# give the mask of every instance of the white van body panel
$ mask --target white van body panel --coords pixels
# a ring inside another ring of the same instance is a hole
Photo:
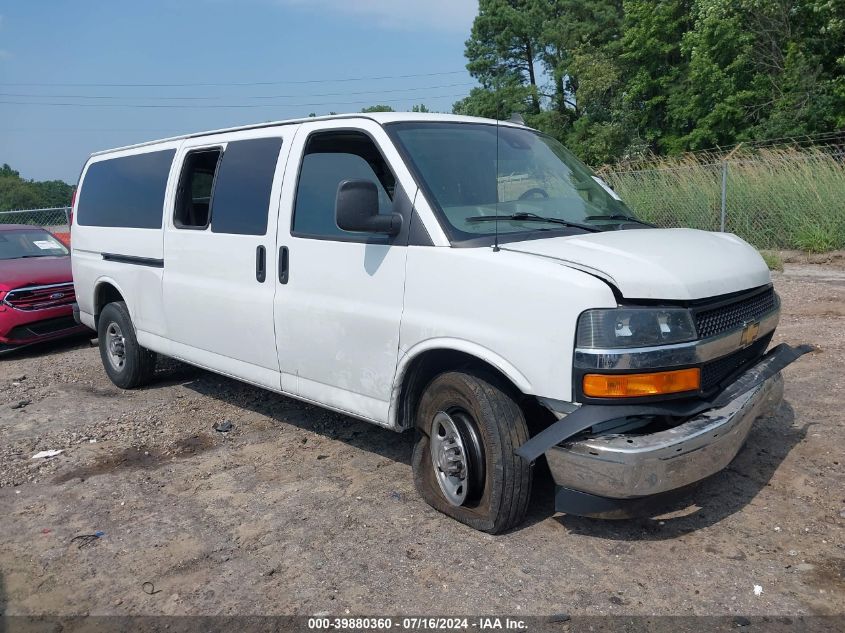
[[[554,260],[489,248],[446,248],[409,247],[404,308],[400,341],[402,359],[397,377],[401,379],[408,366],[420,353],[433,349],[452,349],[476,356],[500,370],[524,393],[562,400],[570,400],[575,325],[581,312],[590,308],[615,307],[617,303],[609,286],[593,276],[561,265]]]
[[[591,272],[608,280],[628,299],[694,300],[722,295],[770,284],[770,272],[764,260],[754,248],[735,235],[688,229],[632,229],[503,244],[503,250],[516,251],[553,259]]]
[[[133,297],[133,301],[126,303],[133,321],[138,329],[162,335],[166,332],[161,291],[162,268],[129,266],[103,259],[103,253],[118,253],[122,255],[156,259],[163,259],[164,242],[162,230],[117,227],[83,226],[78,225],[76,207],[85,193],[85,176],[92,164],[102,160],[162,150],[177,150],[182,141],[171,141],[135,150],[124,150],[92,157],[86,164],[82,172],[74,206],[74,220],[71,227],[72,269],[81,319],[88,326],[94,328],[95,299],[99,285],[107,281],[120,290],[124,297]],[[169,182],[173,181],[175,162],[171,167]]]
[[[279,378],[278,371],[266,369],[250,363],[178,342],[174,340],[138,330],[137,335],[139,344],[146,348],[195,366],[257,386],[282,393],[278,386]]]

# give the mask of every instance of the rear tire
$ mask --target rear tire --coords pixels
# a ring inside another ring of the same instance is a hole
[[[522,523],[526,515],[531,492],[533,474],[531,465],[513,451],[530,438],[524,417],[518,404],[507,392],[486,378],[469,373],[447,372],[435,377],[423,393],[416,414],[416,439],[412,461],[415,485],[419,493],[433,508],[473,528],[493,534],[503,532]]]
[[[101,359],[105,370],[110,379],[115,385],[124,389],[132,389],[148,384],[153,378],[157,354],[139,345],[131,318],[124,302],[114,302],[106,305],[101,312],[98,322],[98,340]]]

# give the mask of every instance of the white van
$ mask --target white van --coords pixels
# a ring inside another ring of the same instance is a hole
[[[657,229],[635,218],[614,192],[555,140],[523,125],[448,115],[386,113],[293,120],[183,136],[94,154],[83,169],[73,212],[72,255],[79,321],[97,330],[104,368],[115,385],[132,389],[152,379],[157,353],[399,431],[416,429],[413,469],[418,492],[435,508],[475,528],[493,533],[518,525],[526,515],[535,460],[545,455],[557,486],[557,510],[599,516],[628,515],[642,498],[686,486],[724,468],[738,452],[755,418],[772,410],[782,396],[780,369],[806,351],[782,345],[766,354],[780,311],[765,262],[753,248],[734,235],[682,229]]]

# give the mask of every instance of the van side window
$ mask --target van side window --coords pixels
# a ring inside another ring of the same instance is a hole
[[[282,138],[261,138],[229,142],[222,157],[214,187],[211,217],[211,231],[217,233],[256,235],[265,235],[267,228],[271,189],[282,142]]]
[[[166,186],[175,153],[174,149],[168,149],[102,160],[90,164],[85,174],[80,191],[77,209],[77,221],[79,225],[92,226],[161,229]]]
[[[383,241],[384,235],[373,236],[343,231],[337,226],[335,218],[335,202],[338,186],[341,181],[351,179],[365,179],[376,183],[379,194],[379,213],[390,213],[395,187],[395,178],[375,144],[365,133],[351,131],[316,133],[307,142],[299,175],[293,221],[292,234],[304,237],[337,238],[345,240],[367,241],[374,238]]]
[[[186,156],[183,166],[178,188],[174,218],[174,222],[177,228],[204,229],[208,227],[209,221],[212,195],[217,168],[221,152],[219,148],[191,152]]]

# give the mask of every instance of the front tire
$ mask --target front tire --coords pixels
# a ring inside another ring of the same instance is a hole
[[[416,424],[417,435],[412,461],[416,488],[426,502],[439,511],[475,529],[494,534],[513,528],[524,521],[530,497],[533,475],[531,465],[513,452],[529,438],[524,416],[518,404],[506,391],[487,379],[470,373],[448,372],[435,377],[424,392],[417,409]]]
[[[101,359],[105,370],[111,381],[117,386],[124,389],[132,389],[148,384],[152,379],[155,370],[156,354],[139,345],[131,318],[124,302],[115,302],[106,305],[99,316],[98,327],[98,340]]]

